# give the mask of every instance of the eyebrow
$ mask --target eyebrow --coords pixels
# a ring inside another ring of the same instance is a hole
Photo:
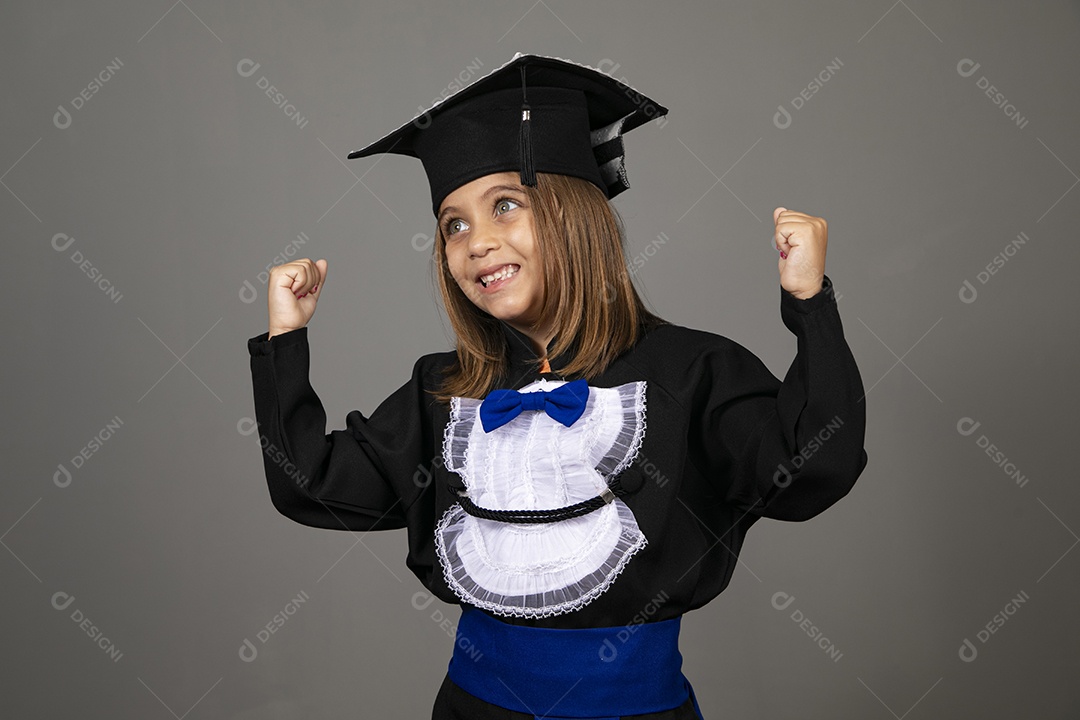
[[[524,194],[524,190],[519,186],[504,184],[493,186],[489,188],[481,195],[480,200],[484,200],[493,194],[507,191],[514,192],[518,194]],[[459,208],[452,206],[447,206],[438,214],[437,221],[441,221],[444,215],[452,211],[456,212]]]

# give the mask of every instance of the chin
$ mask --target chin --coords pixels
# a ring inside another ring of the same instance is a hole
[[[527,324],[525,320],[524,313],[514,308],[502,308],[497,305],[493,307],[484,308],[488,314],[497,319],[509,322],[515,322],[521,324]]]

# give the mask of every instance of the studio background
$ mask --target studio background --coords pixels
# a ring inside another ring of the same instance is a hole
[[[452,650],[458,607],[423,599],[424,589],[405,566],[405,530],[366,534],[309,529],[279,516],[270,503],[256,437],[246,339],[267,330],[265,271],[285,258],[328,258],[328,282],[310,327],[312,383],[325,404],[330,432],[355,408],[368,414],[403,382],[417,356],[453,347],[430,277],[433,218],[420,161],[396,156],[345,161],[346,154],[394,129],[457,83],[471,82],[521,51],[556,56],[604,69],[671,109],[625,138],[630,189],[618,198],[639,287],[650,307],[670,321],[728,336],[751,349],[782,379],[796,352],[795,338],[781,323],[772,212],[778,204],[829,220],[827,267],[866,390],[868,466],[848,498],[805,524],[760,520],[750,532],[729,589],[683,621],[683,663],[706,718],[1080,718],[1078,596],[1080,495],[1072,454],[1076,445],[1076,227],[1080,155],[1076,2],[641,2],[310,3],[177,1],[146,3],[6,3],[0,28],[4,92],[0,203],[4,227],[4,456],[8,461],[0,522],[5,667],[2,693],[5,717],[198,718],[427,718]]]

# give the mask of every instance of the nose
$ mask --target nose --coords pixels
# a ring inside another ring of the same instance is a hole
[[[486,220],[480,220],[474,226],[469,234],[469,250],[472,257],[481,257],[486,254],[491,250],[499,247],[501,240],[498,227],[493,222]]]

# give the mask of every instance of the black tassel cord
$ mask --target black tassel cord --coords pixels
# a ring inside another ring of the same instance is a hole
[[[521,124],[519,132],[520,176],[520,184],[532,187],[536,187],[536,178],[533,159],[530,128],[531,124],[531,109],[527,101],[525,69],[524,63],[520,68],[521,72],[523,97]]]

